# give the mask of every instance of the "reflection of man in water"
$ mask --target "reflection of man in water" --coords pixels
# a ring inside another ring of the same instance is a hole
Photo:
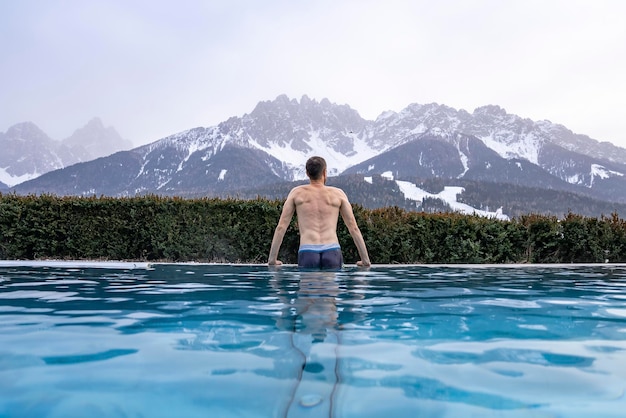
[[[277,295],[283,306],[282,315],[276,318],[278,329],[291,331],[296,334],[311,336],[308,343],[324,341],[327,335],[337,329],[338,313],[337,300],[340,290],[335,271],[307,271],[295,272],[282,270],[277,271],[269,284],[277,290]],[[297,277],[297,290],[292,286],[289,279]]]
[[[292,392],[287,396],[288,403],[282,416],[312,416],[310,412],[303,414],[303,408],[315,408],[314,416],[331,416],[334,393],[338,383],[338,359],[337,350],[339,340],[337,324],[338,318],[337,300],[340,290],[340,286],[337,280],[338,273],[329,271],[296,271],[276,269],[269,283],[277,290],[277,295],[282,304],[282,315],[276,318],[278,329],[289,331],[287,344],[275,364],[276,369],[282,371],[291,370],[295,379]]]
[[[312,343],[324,341],[329,331],[336,330],[338,315],[336,302],[336,298],[339,292],[339,288],[336,279],[335,274],[331,273],[315,272],[302,272],[301,276],[297,299],[295,301],[296,314],[300,321],[296,323],[296,328],[295,332],[312,335]]]
[[[341,273],[329,271],[295,271],[287,269],[275,269],[269,284],[276,290],[282,306],[282,315],[276,317],[277,329],[289,331],[291,350],[282,351],[276,363],[277,370],[294,370],[296,381],[284,416],[310,416],[314,414],[303,414],[302,407],[315,409],[314,416],[331,416],[334,396],[339,383],[339,364],[340,360],[339,351],[340,337],[339,310],[337,304],[340,293],[345,292],[350,299],[361,299],[362,292],[349,292],[350,286],[358,286],[361,281],[358,276],[351,275],[349,280],[341,281]],[[341,313],[351,312],[351,304],[342,306]],[[290,352],[297,355],[297,364],[293,364],[293,357]]]
[[[337,235],[337,221],[340,213],[355,243],[361,260],[356,263],[360,266],[370,266],[370,262],[366,246],[347,197],[341,189],[325,185],[327,176],[325,159],[319,157],[311,157],[306,164],[306,172],[311,183],[293,188],[286,199],[279,221],[274,234],[268,259],[268,265],[279,265],[283,263],[276,259],[285,233],[295,212],[297,216],[300,235],[300,246],[298,254],[298,266],[302,268],[325,268],[338,269],[342,267],[343,259]]]

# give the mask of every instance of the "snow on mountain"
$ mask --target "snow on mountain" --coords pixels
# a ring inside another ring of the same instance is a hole
[[[623,177],[624,173],[617,171],[610,170],[603,166],[598,164],[591,164],[591,171],[590,176],[591,178],[589,187],[593,186],[594,179],[598,178],[601,179],[607,179],[615,176],[619,177]]]
[[[544,142],[551,139],[531,121],[514,115],[507,114],[505,110],[497,106],[486,106],[478,108],[471,114],[464,110],[457,110],[446,106],[434,104],[422,105],[412,104],[401,112],[376,120],[384,122],[383,127],[378,127],[377,131],[381,133],[384,129],[388,131],[396,131],[391,133],[394,138],[406,138],[413,135],[429,132],[434,135],[447,136],[457,132],[477,137],[501,156],[506,159],[521,158],[537,164],[539,151]]]
[[[497,132],[490,132],[489,136],[479,137],[487,146],[495,151],[501,156],[506,159],[519,158],[527,160],[535,164],[539,163],[539,153],[542,143],[542,139],[537,137],[534,133],[529,133],[520,137],[516,140],[511,141],[507,140],[512,136],[510,131],[505,130]]]
[[[240,145],[252,147],[265,152],[283,162],[289,174],[288,180],[300,180],[306,178],[303,165],[311,155],[320,155],[328,161],[329,175],[336,175],[352,165],[377,154],[380,151],[372,147],[365,136],[368,122],[361,118],[356,111],[345,105],[341,106],[332,103],[326,99],[319,102],[309,99],[305,94],[300,101],[282,95],[273,101],[261,102],[251,113],[239,118],[232,118],[219,126],[230,133],[230,140]]]
[[[546,130],[547,125],[536,125],[532,121],[508,114],[498,106],[487,106],[476,109],[473,114],[434,103],[425,105],[413,104],[399,112],[388,111],[383,113],[374,121],[364,120],[353,110],[346,106],[333,105],[325,99],[320,104],[304,95],[300,102],[280,95],[274,102],[261,102],[253,112],[240,118],[233,118],[220,126],[229,133],[227,140],[243,145],[251,146],[268,153],[286,164],[291,173],[289,180],[305,179],[303,165],[311,155],[320,155],[328,161],[330,175],[336,175],[357,164],[426,133],[440,137],[451,136],[457,132],[475,136],[505,159],[520,158],[537,164],[542,145],[552,139]],[[459,147],[459,153],[466,170],[469,158]]]
[[[430,193],[418,187],[413,183],[408,181],[394,180],[400,190],[404,195],[406,199],[409,199],[421,204],[425,198],[431,198],[438,199],[449,205],[452,210],[464,214],[495,218],[503,220],[510,220],[509,216],[502,213],[502,207],[493,212],[477,209],[469,205],[457,201],[457,197],[464,192],[464,188],[456,186],[444,186],[444,190],[439,193]],[[394,178],[392,172],[388,171],[381,174],[381,176],[393,182]],[[372,177],[364,177],[365,181],[372,183]]]
[[[328,147],[326,143],[322,138],[319,131],[308,131],[306,134],[308,138],[304,141],[307,146],[307,150],[295,149],[288,144],[283,144],[273,143],[268,146],[263,146],[254,140],[250,140],[250,145],[269,154],[286,163],[290,169],[292,174],[290,180],[301,180],[307,178],[304,167],[307,160],[313,155],[311,151],[316,155],[323,157],[327,161],[329,176],[337,175],[356,163],[377,155],[377,151],[369,146],[367,142],[353,134],[348,135],[352,139],[353,147],[353,152],[348,155],[343,154],[332,147]]]
[[[4,167],[0,169],[0,182],[10,187],[35,178],[39,177],[41,175],[37,171],[21,174],[23,175],[14,175],[9,172],[10,167]]]
[[[555,147],[581,155],[591,159],[598,159],[626,165],[626,150],[607,143],[601,143],[584,135],[575,134],[563,126],[546,121],[537,122],[508,113],[498,106],[490,105],[477,108],[471,114],[464,110],[457,110],[443,105],[433,104],[424,105],[412,104],[400,112],[386,112],[377,118],[372,129],[376,136],[387,137],[396,146],[409,139],[413,135],[427,133],[444,137],[457,132],[474,136],[505,159],[522,159],[542,167],[550,173],[573,184],[579,184],[582,178],[585,182],[584,186],[591,187],[590,175],[591,167],[587,162],[585,171],[587,175],[575,176],[563,166],[567,162],[552,159]],[[577,173],[582,169],[583,161],[577,156],[575,164]],[[609,177],[618,175],[619,170],[607,170]],[[467,161],[467,155],[463,155],[459,148],[461,160]]]

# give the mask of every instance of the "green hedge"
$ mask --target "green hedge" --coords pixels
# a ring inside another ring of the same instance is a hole
[[[0,259],[70,259],[265,263],[273,234],[282,206],[282,201],[223,199],[210,198],[190,199],[154,196],[128,198],[32,196],[0,195]],[[570,213],[562,218],[532,214],[508,221],[450,213],[431,214],[407,211],[394,207],[372,210],[354,205],[355,216],[363,234],[373,263],[569,263],[592,262],[626,262],[626,223],[615,214],[608,217],[590,218]],[[280,259],[287,263],[296,263],[298,243],[297,222],[294,218],[281,247]],[[346,262],[353,263],[359,258],[347,228],[340,222],[338,234]]]

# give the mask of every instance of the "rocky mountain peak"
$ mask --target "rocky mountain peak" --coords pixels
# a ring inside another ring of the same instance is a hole
[[[5,140],[15,141],[30,142],[48,142],[52,141],[39,127],[32,122],[31,121],[19,123],[14,125],[9,128],[4,136]]]
[[[132,148],[132,143],[120,137],[116,130],[111,127],[105,127],[99,118],[94,118],[64,141],[53,140],[33,122],[24,122],[13,125],[4,133],[0,133],[0,147],[3,151],[0,155],[0,182],[10,186],[35,178],[45,173],[77,163],[108,155],[120,150]]]
[[[93,117],[84,127],[78,129],[69,137],[62,142],[64,146],[72,149],[78,161],[86,161],[108,155],[120,150],[128,149],[132,148],[132,143],[128,140],[122,138],[118,132],[112,127],[105,127],[101,119],[97,117]]]
[[[10,186],[30,179],[49,171],[64,166],[56,151],[56,142],[51,139],[37,126],[31,122],[24,122],[11,126],[5,134],[0,134],[0,147],[2,151],[0,155],[0,181]]]
[[[476,116],[485,115],[495,117],[503,117],[507,116],[506,110],[501,107],[497,105],[487,105],[476,108],[473,113]]]

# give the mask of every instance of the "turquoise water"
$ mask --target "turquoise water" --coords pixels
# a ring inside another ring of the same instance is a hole
[[[377,266],[368,271],[349,268],[341,272],[300,272],[292,266],[269,270],[266,266],[62,264],[21,266],[0,264],[0,417],[500,417],[624,417],[626,409],[626,266]]]

